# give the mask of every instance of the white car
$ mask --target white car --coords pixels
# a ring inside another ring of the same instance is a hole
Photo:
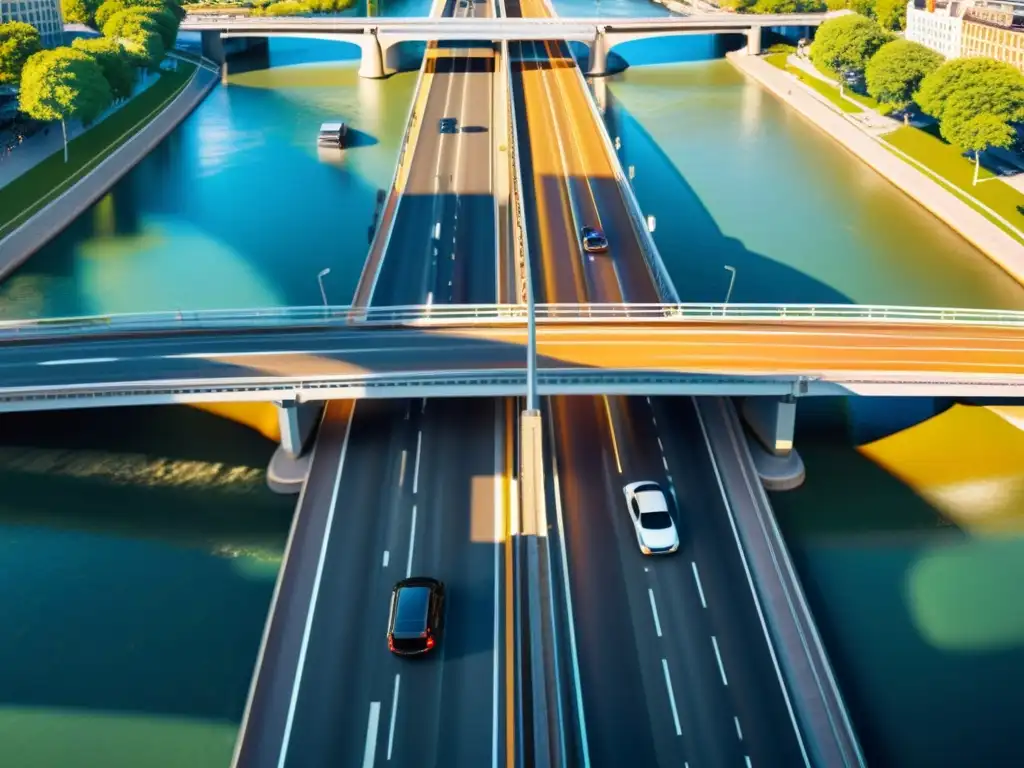
[[[631,520],[633,523],[639,547],[644,555],[673,553],[679,548],[679,539],[675,525],[669,512],[665,496],[659,485],[649,480],[627,484],[623,489]]]

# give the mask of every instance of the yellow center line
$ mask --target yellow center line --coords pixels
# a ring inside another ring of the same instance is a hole
[[[606,415],[608,420],[609,427],[614,455],[618,471],[621,476],[622,472],[622,467],[615,428],[610,408],[609,397],[602,395],[602,399],[604,403]]]
[[[515,666],[514,599],[511,517],[513,497],[514,447],[513,437],[514,419],[513,399],[505,400],[505,456],[502,499],[504,503],[502,536],[504,541],[505,559],[505,657],[506,673],[505,677],[506,733],[506,767],[511,768],[515,767]]]

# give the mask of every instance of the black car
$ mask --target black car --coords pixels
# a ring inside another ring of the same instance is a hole
[[[608,250],[608,242],[606,238],[600,230],[591,226],[586,226],[581,228],[581,237],[584,250],[589,253],[604,252]]]
[[[457,132],[456,126],[457,124],[456,118],[450,117],[446,117],[439,120],[439,131],[443,134],[453,134]]]
[[[417,655],[432,650],[440,640],[444,622],[445,586],[440,581],[427,577],[411,577],[398,582],[392,591],[387,637],[389,651],[399,655]]]

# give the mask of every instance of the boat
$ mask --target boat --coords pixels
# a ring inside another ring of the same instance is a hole
[[[319,146],[342,148],[344,143],[347,132],[347,125],[343,122],[327,122],[322,124],[320,128],[317,142]]]

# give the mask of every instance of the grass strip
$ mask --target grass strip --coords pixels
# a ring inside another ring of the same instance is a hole
[[[0,189],[0,218],[4,222],[0,229],[0,239],[6,236],[39,210],[58,197],[130,138],[135,135],[178,96],[188,83],[196,67],[187,63],[174,71],[163,72],[159,80],[102,121],[87,130],[69,143],[69,161],[64,163],[62,148]]]

